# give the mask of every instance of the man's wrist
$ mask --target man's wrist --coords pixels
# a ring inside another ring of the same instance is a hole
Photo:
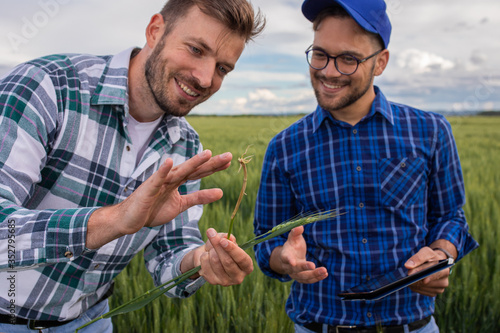
[[[86,242],[85,247],[91,250],[96,249],[124,235],[124,234],[116,230],[117,226],[112,222],[117,220],[113,218],[111,212],[113,206],[109,206],[105,207],[102,207],[94,211],[91,215],[88,221],[87,225],[87,229]]]
[[[440,251],[444,253],[446,255],[447,259],[451,259],[450,258],[454,260],[457,259],[452,255],[451,254],[451,253],[445,249],[440,247],[435,247],[431,249],[434,251]]]
[[[269,266],[271,270],[278,274],[282,275],[286,275],[286,272],[284,271],[281,259],[281,253],[283,246],[276,246],[271,253],[269,261]]]
[[[430,244],[429,246],[433,251],[437,251],[440,250],[447,258],[451,258],[455,260],[458,258],[458,250],[454,244],[449,241],[445,239],[438,239]]]
[[[182,274],[200,265],[201,263],[200,259],[201,255],[206,251],[204,249],[205,245],[201,245],[186,254],[181,262],[180,266],[180,270]],[[195,279],[201,276],[200,275],[199,273],[195,273],[194,275],[190,276],[191,279]]]

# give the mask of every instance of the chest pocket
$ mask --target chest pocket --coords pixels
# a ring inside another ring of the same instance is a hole
[[[381,194],[381,200],[383,205],[393,207],[397,209],[414,205],[416,203],[423,203],[423,198],[426,181],[425,163],[422,158],[414,157],[401,157],[399,158],[392,158],[380,159],[378,163]]]

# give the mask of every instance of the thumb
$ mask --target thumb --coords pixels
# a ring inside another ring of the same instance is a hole
[[[303,240],[303,236],[304,228],[302,225],[291,230],[288,236],[288,240],[291,244],[295,244],[300,241]]]
[[[419,266],[423,264],[432,259],[433,259],[434,255],[433,250],[428,247],[423,247],[423,248],[418,251],[418,252],[408,259],[405,265],[406,268],[411,269]]]

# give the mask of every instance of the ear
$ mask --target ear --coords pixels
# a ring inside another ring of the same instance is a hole
[[[158,13],[153,16],[152,17],[146,29],[146,38],[147,44],[150,49],[153,49],[159,41],[163,35],[165,27],[165,23],[162,15]]]
[[[380,76],[384,71],[388,63],[389,59],[389,51],[386,49],[384,49],[377,57],[375,69],[374,74],[376,76]]]

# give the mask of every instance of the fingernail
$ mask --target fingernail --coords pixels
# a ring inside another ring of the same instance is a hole
[[[226,248],[229,244],[228,240],[226,238],[222,238],[224,239],[221,239],[220,244],[223,248]]]
[[[415,266],[415,262],[413,260],[409,260],[405,263],[408,265],[412,267]]]
[[[223,158],[224,159],[230,157],[231,153],[227,152],[223,154],[222,153],[221,158]]]
[[[208,149],[203,151],[200,153],[201,158],[202,157],[205,157],[209,150]]]
[[[212,238],[212,237],[216,236],[216,231],[213,229],[208,229],[207,232],[208,237]]]

